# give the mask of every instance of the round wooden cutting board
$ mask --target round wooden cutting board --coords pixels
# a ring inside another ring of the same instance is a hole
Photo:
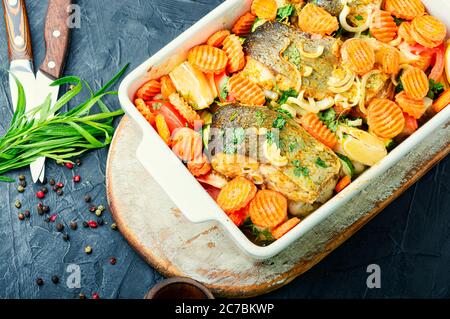
[[[176,276],[190,277],[206,285],[216,296],[227,297],[249,297],[267,293],[286,284],[312,267],[352,235],[450,152],[450,130],[449,123],[433,134],[433,136],[377,180],[352,201],[338,210],[333,215],[277,256],[264,262],[256,262],[245,256],[220,227],[214,223],[194,224],[185,219],[181,213],[138,161],[135,156],[136,149],[141,139],[141,131],[125,116],[119,126],[111,146],[107,166],[107,189],[109,202],[112,214],[121,232],[136,251],[140,253],[145,260],[164,275],[169,277]]]

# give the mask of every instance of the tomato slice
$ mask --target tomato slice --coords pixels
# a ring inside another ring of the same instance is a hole
[[[176,129],[186,127],[188,127],[188,123],[179,113],[174,106],[167,102],[159,100],[155,100],[146,103],[153,108],[155,113],[163,115],[165,119],[171,133]]]
[[[413,117],[406,113],[403,113],[405,120],[405,127],[403,131],[403,134],[408,135],[408,136],[413,134],[418,128],[418,123],[416,119],[416,118]]]
[[[218,197],[221,190],[221,189],[215,187],[204,183],[201,183],[201,184],[208,194],[216,201]]]
[[[440,46],[434,49],[435,59],[435,63],[433,68],[430,73],[429,78],[429,79],[433,79],[436,82],[438,82],[442,75],[444,71],[445,63],[445,48],[444,44],[441,44]]]

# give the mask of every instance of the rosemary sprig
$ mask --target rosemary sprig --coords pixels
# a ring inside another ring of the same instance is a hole
[[[123,110],[111,111],[102,100],[105,96],[118,94],[114,91],[107,90],[114,85],[125,72],[128,66],[128,64],[97,92],[92,92],[88,83],[75,76],[70,76],[59,79],[50,85],[54,86],[66,84],[74,84],[73,88],[67,92],[52,106],[50,96],[45,100],[43,104],[26,113],[26,102],[24,89],[20,82],[16,79],[18,90],[18,102],[8,130],[4,136],[0,138],[0,182],[13,182],[14,180],[3,175],[12,170],[27,166],[40,157],[46,157],[58,161],[71,162],[70,158],[80,155],[90,150],[102,148],[110,144],[114,131],[113,122],[114,118],[123,114]],[[86,87],[90,92],[90,97],[84,102],[65,112],[60,109],[66,105]],[[99,105],[100,113],[92,113],[92,109],[95,105]],[[39,114],[39,120],[35,117]]]

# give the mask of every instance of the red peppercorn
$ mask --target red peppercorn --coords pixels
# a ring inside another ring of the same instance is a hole
[[[111,265],[115,265],[117,262],[116,258],[110,258],[110,263]]]
[[[42,191],[38,191],[36,194],[37,198],[41,199],[45,198],[45,193]]]
[[[73,175],[73,180],[75,183],[79,183],[81,181],[81,177],[79,175],[75,175],[74,177]]]
[[[57,183],[56,187],[57,185],[57,188],[63,188],[64,186],[65,185],[61,182]]]
[[[50,222],[54,222],[57,218],[57,215],[55,214],[51,216],[50,216],[49,220]]]
[[[98,293],[93,293],[92,298],[93,299],[100,299],[100,297]]]
[[[94,229],[98,227],[98,225],[96,221],[90,220],[89,222],[88,220],[88,225],[90,228],[94,228]]]
[[[65,163],[65,166],[69,169],[73,169],[74,165],[71,163]]]

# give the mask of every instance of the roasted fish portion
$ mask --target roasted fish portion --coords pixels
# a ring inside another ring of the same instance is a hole
[[[238,176],[245,176],[254,180],[256,184],[264,184],[270,189],[278,191],[283,194],[291,201],[312,205],[318,201],[323,202],[329,199],[332,195],[332,190],[336,184],[339,174],[341,164],[337,156],[327,147],[319,142],[311,136],[296,122],[284,113],[266,108],[231,104],[221,107],[214,113],[209,144],[211,162],[214,169],[230,178]],[[232,131],[231,138],[227,138]]]
[[[343,9],[343,5],[341,0],[308,0],[305,2],[312,3],[323,8],[329,12],[331,14],[335,16],[338,16],[342,10]]]
[[[320,39],[311,37],[311,35],[277,22],[274,23],[268,22],[257,28],[255,32],[249,35],[244,45],[244,49],[247,56],[259,62],[271,70],[274,74],[279,88],[285,90],[292,88],[298,90],[302,89],[305,90],[305,97],[310,97],[320,100],[330,94],[327,84],[328,80],[332,75],[334,69],[339,63],[337,56],[339,51],[340,40],[330,37],[325,37]]]

